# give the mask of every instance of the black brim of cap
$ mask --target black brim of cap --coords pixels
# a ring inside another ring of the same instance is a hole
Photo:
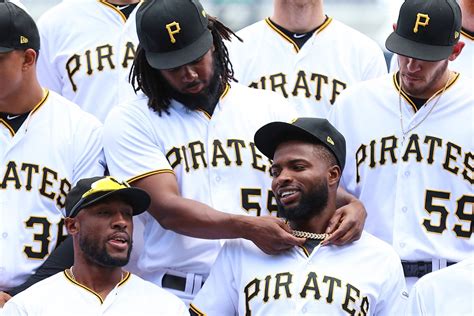
[[[142,213],[147,210],[150,204],[150,197],[146,192],[138,188],[131,187],[127,188],[111,191],[107,193],[93,199],[81,205],[81,209],[83,208],[99,202],[107,198],[112,196],[116,196],[121,198],[132,207],[133,211],[133,215],[138,215]],[[76,210],[76,214],[78,213]]]
[[[211,32],[207,29],[200,37],[200,38],[190,45],[181,49],[163,53],[157,53],[145,51],[146,58],[148,62],[153,68],[161,70],[168,69],[176,68],[192,62],[197,59],[204,55],[212,46],[213,42],[213,38]]]
[[[10,52],[14,50],[14,48],[0,47],[0,53],[5,53]]]
[[[308,138],[313,139],[318,142],[322,142],[311,133],[300,127],[290,124],[282,122],[272,122],[262,127],[255,133],[254,140],[256,146],[264,155],[270,159],[273,159],[276,148],[284,141],[291,139]]]
[[[444,46],[430,45],[416,42],[405,38],[394,32],[387,38],[385,44],[386,48],[390,51],[397,54],[408,57],[420,60],[429,61],[438,61],[446,59],[450,56],[453,50],[453,46]]]

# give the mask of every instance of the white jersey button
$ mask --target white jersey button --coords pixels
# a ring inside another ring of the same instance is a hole
[[[306,313],[307,311],[306,307],[303,307],[301,311],[303,312],[301,313]]]
[[[220,182],[221,181],[221,177],[219,176],[218,176],[215,178],[216,182]]]
[[[399,245],[402,249],[403,248],[405,247],[405,243],[404,242],[400,242]]]
[[[5,238],[9,237],[8,236],[8,234],[9,233],[6,232],[2,233],[2,237]]]
[[[410,172],[409,171],[405,171],[404,175],[407,177],[411,176],[410,175]]]
[[[407,211],[407,207],[403,207],[402,210],[403,213],[406,213]]]

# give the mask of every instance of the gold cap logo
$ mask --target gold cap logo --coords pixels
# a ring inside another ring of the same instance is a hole
[[[288,123],[292,124],[298,120],[298,118],[294,118]]]
[[[457,31],[455,31],[454,38],[457,39],[460,35],[461,34]]]
[[[423,26],[424,27],[428,25],[430,20],[430,17],[426,14],[421,13],[417,13],[417,16],[414,28],[413,27],[413,32],[416,33],[418,32],[419,26]]]
[[[28,38],[24,36],[20,36],[20,42],[21,44],[25,44],[29,42]]]
[[[327,139],[326,139],[328,143],[332,144],[334,147],[335,144],[331,137],[329,136],[327,136]]]
[[[203,9],[201,13],[203,16],[204,17],[206,17],[207,14],[206,13],[204,9]]]
[[[172,22],[166,25],[166,28],[168,32],[170,39],[171,43],[176,43],[176,39],[175,39],[174,35],[179,33],[181,30],[179,23],[175,21]]]

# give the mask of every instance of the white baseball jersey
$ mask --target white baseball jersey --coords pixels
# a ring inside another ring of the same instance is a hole
[[[136,7],[127,20],[121,12],[104,0],[85,0],[83,1],[62,2],[45,13],[38,21],[38,26],[41,38],[41,46],[38,64],[38,76],[41,84],[71,100],[79,105],[84,110],[95,115],[99,120],[104,121],[111,108],[121,102],[121,98],[127,94],[122,94],[135,54],[138,38],[136,34],[135,19]]]
[[[160,116],[147,106],[147,99],[144,95],[129,103],[112,110],[104,126],[104,148],[110,172],[115,176],[132,182],[151,175],[166,172],[175,172],[181,195],[186,198],[199,201],[224,212],[236,214],[263,215],[276,214],[276,202],[270,190],[269,160],[256,149],[253,140],[255,130],[271,121],[288,121],[296,116],[284,99],[272,92],[255,90],[235,83],[231,88],[227,86],[211,117],[202,111],[190,111],[181,104],[173,100],[169,109],[170,115],[164,113]],[[145,224],[144,248],[138,265],[142,272],[141,277],[151,281],[155,272],[167,268],[183,272],[196,273],[207,276],[221,246],[219,240],[207,240],[189,237],[162,228],[150,214],[146,213]]]
[[[317,247],[309,254],[304,247],[295,247],[282,254],[274,256],[266,255],[251,242],[244,240],[233,240],[226,242],[213,267],[210,275],[200,292],[196,296],[190,308],[196,315],[306,315],[400,315],[404,309],[408,295],[400,261],[394,250],[387,244],[364,232],[359,240],[341,247],[335,246]]]
[[[122,281],[109,293],[105,299],[101,298],[99,294],[83,285],[78,283],[63,271],[35,284],[23,292],[18,294],[5,304],[3,311],[3,316],[24,316],[28,315],[43,316],[61,316],[65,315],[76,316],[94,315],[113,316],[147,315],[182,316],[189,315],[187,308],[180,299],[155,285],[128,272]]]
[[[256,88],[276,91],[296,105],[299,117],[326,117],[331,106],[342,91],[348,86],[356,82],[373,78],[387,73],[387,68],[382,51],[377,44],[366,36],[336,20],[330,18],[314,32],[313,36],[299,49],[293,40],[284,34],[267,18],[243,29],[236,34],[243,39],[243,43],[234,38],[228,45],[231,59],[235,72],[235,76],[241,84]]]
[[[472,90],[474,83],[469,77],[457,74],[452,79],[444,92],[438,91],[437,96],[415,113],[412,101],[403,91],[400,98],[396,74],[390,74],[375,80],[364,82],[345,91],[331,111],[329,119],[345,137],[347,146],[346,165],[342,177],[341,184],[364,203],[368,214],[364,229],[376,236],[392,244],[402,259],[429,261],[433,259],[446,259],[450,261],[460,261],[474,251],[473,226],[472,212],[474,201],[473,187],[474,177],[473,111],[474,97]],[[401,117],[406,134],[404,142],[401,124]]]
[[[470,35],[464,30],[461,33],[460,41],[464,42],[465,45],[461,53],[454,61],[450,61],[449,68],[458,72],[464,75],[471,76],[469,77],[474,78],[474,37]],[[390,71],[394,72],[398,70],[398,61],[397,56],[395,53],[392,57],[390,65]]]
[[[0,290],[7,290],[24,282],[44,261],[55,247],[58,239],[64,236],[63,221],[66,194],[77,181],[82,178],[103,175],[105,163],[102,147],[102,127],[100,122],[93,116],[83,111],[76,105],[55,93],[45,90],[45,97],[32,111],[16,133],[6,121],[0,119],[0,274]]]
[[[469,258],[442,270],[436,271],[421,278],[415,285],[410,293],[410,297],[408,302],[406,315],[431,316],[442,316],[447,315],[466,316],[470,316],[474,315],[474,258],[472,254]]]

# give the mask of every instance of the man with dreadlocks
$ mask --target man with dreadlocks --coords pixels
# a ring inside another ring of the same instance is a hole
[[[220,239],[239,238],[249,239],[267,254],[275,254],[304,243],[305,239],[293,236],[288,225],[274,216],[262,216],[276,214],[277,206],[270,187],[269,161],[257,150],[253,141],[254,132],[261,126],[271,121],[287,121],[295,116],[283,98],[272,92],[251,89],[237,83],[229,84],[233,79],[233,71],[223,39],[228,40],[234,33],[214,18],[208,16],[197,0],[148,0],[137,11],[137,30],[140,41],[131,75],[131,80],[135,90],[143,92],[125,104],[112,110],[105,123],[104,142],[106,157],[111,174],[147,191],[151,197],[151,206],[141,219],[145,223],[144,248],[138,263],[142,277],[170,291],[189,303],[205,281],[221,246]],[[341,204],[351,203],[349,207],[343,207],[331,222],[333,237],[326,241],[338,244],[359,238],[365,218],[365,211],[361,203],[350,196],[342,195]],[[293,194],[299,194],[296,186]]]

